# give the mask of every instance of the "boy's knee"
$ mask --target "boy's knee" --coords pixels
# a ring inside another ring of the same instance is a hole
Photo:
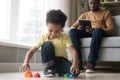
[[[46,42],[41,46],[44,48],[53,47],[53,44],[50,42]]]

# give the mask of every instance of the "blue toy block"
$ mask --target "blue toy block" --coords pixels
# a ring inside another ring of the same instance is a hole
[[[71,75],[70,73],[69,78],[74,78],[78,75],[74,73],[72,74]]]

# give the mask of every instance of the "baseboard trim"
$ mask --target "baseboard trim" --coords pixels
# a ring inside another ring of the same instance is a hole
[[[0,72],[18,72],[19,71],[19,67],[23,64],[21,63],[0,63]],[[41,63],[30,63],[30,66],[31,70],[36,71],[40,71],[44,69],[44,68]]]

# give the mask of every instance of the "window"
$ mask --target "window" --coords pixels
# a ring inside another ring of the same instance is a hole
[[[67,1],[70,1],[68,0],[0,0],[0,8],[1,12],[0,18],[1,16],[0,21],[1,22],[0,25],[1,26],[0,33],[0,39],[11,41],[17,43],[34,44],[35,44],[36,41],[38,41],[41,35],[46,32],[45,22],[46,16],[47,11],[51,9],[62,9],[64,12],[68,10],[69,9],[65,10],[65,9]]]
[[[33,43],[34,42],[36,38],[36,33],[38,32],[36,32],[38,28],[37,18],[38,20],[37,16],[38,12],[37,14],[37,0],[20,0],[19,16],[19,20],[18,31],[19,29],[18,34],[18,40],[21,42],[29,43]],[[43,0],[39,0],[41,1]]]
[[[19,15],[20,13],[19,18],[19,41],[22,42],[29,43],[33,43],[37,41],[42,34],[46,32],[45,21],[47,11],[51,9],[58,9],[63,8],[59,6],[63,5],[63,3],[59,4],[61,3],[59,2],[63,0],[20,0],[20,10]]]
[[[9,31],[10,19],[10,15],[11,3],[10,5],[11,1],[12,0],[0,0],[0,38],[3,39],[7,39],[5,40],[9,39]]]

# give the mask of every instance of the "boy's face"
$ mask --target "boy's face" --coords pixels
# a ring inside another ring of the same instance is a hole
[[[57,37],[60,33],[62,30],[62,29],[61,25],[57,25],[52,23],[48,23],[46,24],[48,31],[49,37],[51,37],[53,39]]]

